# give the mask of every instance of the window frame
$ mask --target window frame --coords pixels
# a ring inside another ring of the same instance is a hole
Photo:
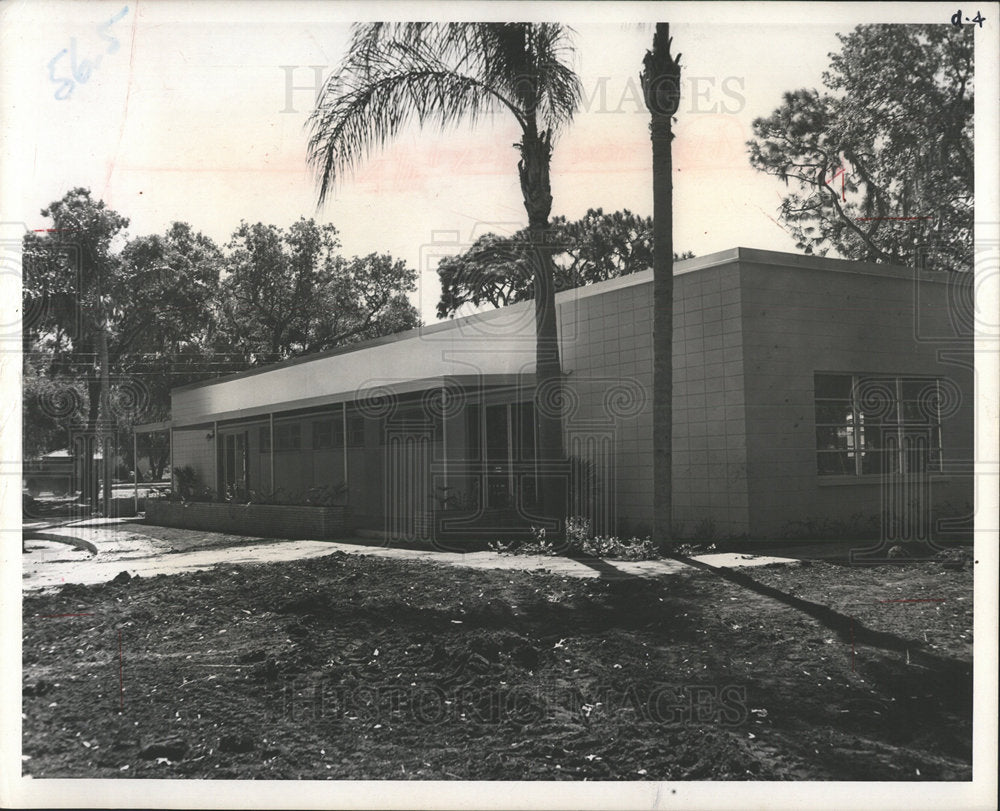
[[[816,474],[821,481],[869,479],[879,478],[887,472],[891,475],[910,475],[916,473],[941,474],[944,470],[943,434],[941,412],[941,378],[933,376],[896,374],[815,372],[814,377],[814,453],[816,461]],[[880,431],[883,438],[892,438],[873,450],[865,442],[864,412],[861,406],[863,381],[877,381],[884,384],[891,384],[893,400],[892,413],[884,415],[878,423],[869,422],[869,429]],[[818,420],[821,404],[842,403],[845,397],[818,397],[819,377],[850,379],[849,395],[850,413],[845,415],[845,420],[835,422]],[[925,388],[933,384],[935,388],[935,413],[920,423],[907,418],[904,404],[912,401],[903,398],[904,383],[922,382]],[[914,427],[922,428],[930,442],[926,452],[926,465],[924,470],[909,470],[908,454],[913,451],[907,437],[919,436]],[[846,449],[831,450],[820,448],[819,433],[824,427],[846,431]],[[823,470],[819,462],[822,456],[846,455],[854,464],[854,472],[832,472]],[[864,470],[864,458],[867,453],[891,454],[895,457],[889,471],[868,472]]]
[[[342,421],[336,417],[325,417],[320,419],[313,420],[311,424],[312,443],[312,451],[338,451],[343,449],[343,430]],[[329,442],[320,442],[320,427],[329,431]]]
[[[277,453],[288,452],[297,452],[302,450],[302,423],[297,421],[296,422],[278,423],[276,422],[274,426],[274,451]],[[286,443],[293,435],[296,441]]]

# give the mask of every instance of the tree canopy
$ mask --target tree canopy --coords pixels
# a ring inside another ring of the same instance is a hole
[[[403,261],[375,253],[347,260],[338,253],[340,243],[334,225],[317,225],[313,220],[302,218],[286,230],[271,225],[242,223],[232,235],[221,288],[218,344],[257,365],[303,355],[419,326],[419,315],[405,295],[415,289],[416,272]]]
[[[168,417],[171,387],[245,369],[250,365],[307,353],[410,328],[420,323],[405,294],[414,289],[415,272],[390,256],[376,254],[348,260],[340,255],[336,229],[303,219],[286,229],[242,223],[225,250],[186,223],[174,223],[162,234],[127,237],[128,219],[93,198],[88,190],[77,187],[42,211],[54,227],[25,235],[23,248],[24,368],[23,426],[25,455],[32,456],[73,445],[75,436],[102,437],[102,443],[136,423],[162,420]],[[142,437],[139,444],[156,470],[166,462],[166,443],[159,437]]]
[[[626,209],[607,214],[599,208],[588,210],[580,220],[568,221],[562,215],[552,218],[549,241],[553,251],[556,290],[565,290],[649,269],[653,264],[653,223],[651,217],[641,217]],[[453,317],[464,305],[501,307],[534,297],[530,253],[533,247],[526,229],[506,237],[490,233],[479,237],[464,253],[439,260],[438,273],[442,290],[437,312],[439,318]],[[674,259],[688,258],[694,255],[687,251]]]
[[[971,269],[973,242],[973,26],[957,27],[943,25],[861,25],[848,35],[838,35],[842,50],[830,55],[830,69],[822,76],[826,91],[802,89],[786,93],[782,105],[767,117],[753,123],[754,138],[748,142],[751,165],[794,186],[781,202],[780,217],[802,251],[824,255],[832,249],[846,258],[957,271]]]

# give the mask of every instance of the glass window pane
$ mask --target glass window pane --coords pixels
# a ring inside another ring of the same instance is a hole
[[[855,466],[854,459],[849,457],[846,452],[821,451],[817,453],[818,471],[820,475],[855,475]]]
[[[883,378],[867,377],[859,379],[855,394],[856,401],[860,412],[864,415],[866,423],[881,422],[892,422],[896,421],[897,403],[895,381],[891,378]]]
[[[816,432],[816,447],[818,451],[835,450],[849,450],[847,429],[840,427],[817,427]]]
[[[917,401],[903,401],[902,405],[903,415],[903,421],[907,423],[929,423],[937,421],[937,404],[936,400],[927,398]]]
[[[328,449],[332,447],[333,441],[333,421],[331,420],[313,422],[312,429],[313,449]]]
[[[506,465],[508,461],[508,422],[507,405],[489,405],[486,410],[486,460],[488,465]]]
[[[878,451],[867,451],[861,455],[861,468],[862,475],[884,475],[898,472],[898,454],[894,452]]]
[[[917,430],[907,430],[903,436],[903,456],[906,472],[913,473],[927,472],[935,467],[931,462],[931,450],[937,451],[935,436],[936,432]]]
[[[516,435],[515,446],[519,452],[519,459],[523,462],[529,462],[535,459],[534,408],[531,402],[520,403],[513,407],[513,415],[515,419],[515,427]]]
[[[298,423],[288,423],[275,426],[275,450],[296,450],[301,448],[301,425]]]
[[[355,446],[361,446],[365,445],[365,422],[364,417],[358,416],[351,416],[348,420],[348,440],[350,445]]]
[[[817,401],[815,408],[816,412],[816,424],[833,424],[838,425],[845,424],[853,419],[853,412],[850,401],[845,400],[843,401]]]
[[[926,398],[936,398],[936,381],[932,379],[920,378],[901,378],[901,384],[902,396],[904,400],[918,400]]]
[[[819,399],[849,399],[851,395],[852,375],[843,375],[815,374],[815,396]]]
[[[480,412],[480,406],[477,404],[470,404],[467,408],[466,412],[467,416],[466,433],[466,447],[469,460],[479,460],[481,455]]]

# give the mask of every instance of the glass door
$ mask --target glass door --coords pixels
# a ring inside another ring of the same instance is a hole
[[[511,506],[512,498],[511,439],[509,405],[505,404],[488,405],[485,410],[485,455],[486,477],[486,507],[491,508],[505,508]]]

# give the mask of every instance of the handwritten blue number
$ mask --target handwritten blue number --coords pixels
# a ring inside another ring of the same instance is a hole
[[[108,31],[112,25],[127,14],[129,10],[126,5],[118,13],[105,23],[98,27],[98,34],[109,43],[106,50],[108,54],[117,52],[120,48],[120,44],[117,38],[111,35]]]
[[[50,80],[59,85],[54,94],[56,100],[64,100],[70,97],[77,83],[86,83],[99,63],[100,56],[93,60],[84,59],[77,62],[77,52],[76,39],[71,37],[69,49],[63,49],[52,58],[47,64]],[[117,38],[111,35],[109,30],[113,24],[125,16],[129,10],[127,5],[109,20],[97,27],[100,37],[108,42],[107,53],[114,53],[120,49],[120,44]],[[72,78],[55,76],[56,62],[68,54],[70,58],[70,70]]]
[[[51,81],[61,83],[54,95],[57,100],[64,100],[69,98],[75,86],[74,80],[67,78],[59,78],[55,76],[55,64],[61,57],[67,54],[67,49],[63,49],[54,57],[48,63],[49,76]]]
[[[77,64],[76,41],[75,37],[70,39],[70,47],[71,71],[75,80],[79,83],[86,83],[89,79],[92,73],[92,63],[85,59]]]

